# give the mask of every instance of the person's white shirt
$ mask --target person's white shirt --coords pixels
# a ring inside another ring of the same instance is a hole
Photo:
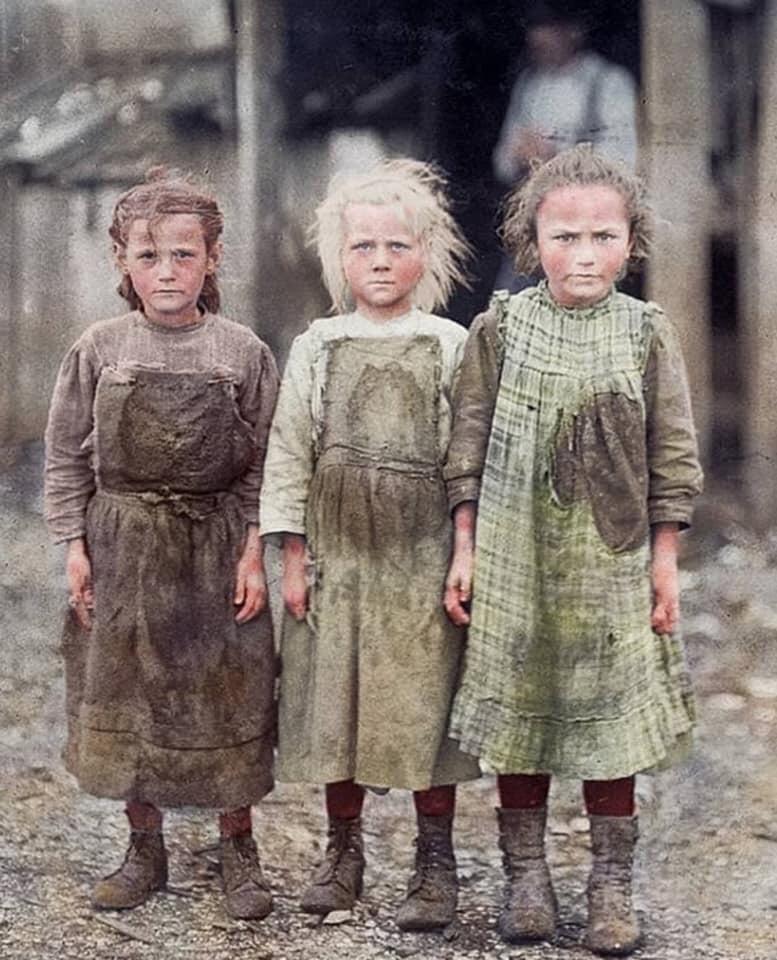
[[[501,182],[512,185],[524,169],[511,148],[517,132],[522,128],[535,131],[555,146],[556,152],[584,140],[590,141],[606,155],[634,168],[637,155],[637,95],[634,80],[627,70],[608,61],[595,52],[585,51],[562,67],[548,68],[529,67],[520,74],[514,86],[493,158],[495,174]]]

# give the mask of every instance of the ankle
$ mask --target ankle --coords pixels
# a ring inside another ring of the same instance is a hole
[[[136,832],[151,833],[161,833],[163,825],[163,815],[160,809],[153,804],[141,801],[128,801],[125,808],[125,813],[129,821],[131,829]]]
[[[221,840],[225,840],[242,836],[252,836],[252,825],[251,810],[250,806],[246,806],[230,811],[224,811],[219,814],[219,828]]]
[[[325,789],[327,815],[330,821],[357,820],[361,815],[365,792],[363,787],[352,780],[327,783]]]

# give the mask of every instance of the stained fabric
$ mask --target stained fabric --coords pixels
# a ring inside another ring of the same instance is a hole
[[[544,284],[513,297],[496,295],[490,321],[498,345],[491,360],[484,356],[482,334],[474,329],[463,362],[451,452],[446,472],[454,499],[471,490],[479,497],[473,609],[464,676],[452,711],[451,734],[498,773],[548,773],[586,779],[614,779],[650,768],[677,756],[686,747],[695,713],[679,637],[656,636],[650,628],[649,522],[672,521],[686,526],[700,477],[686,383],[676,343],[659,309],[615,292],[594,307],[570,310],[556,305]],[[493,413],[487,440],[467,435],[477,410],[490,407]],[[652,392],[659,381],[671,413],[665,415]],[[495,394],[483,398],[476,387],[495,383]]]
[[[321,380],[312,391],[319,417],[306,410],[299,433],[314,438],[311,478],[306,493],[306,533],[314,567],[308,623],[284,620],[279,723],[279,778],[328,783],[350,779],[372,786],[422,789],[478,776],[477,761],[460,753],[446,733],[452,695],[459,671],[465,634],[448,621],[441,604],[452,533],[441,469],[441,392],[449,388],[440,330],[450,339],[463,340],[464,332],[448,321],[417,315],[413,335],[336,336],[319,338],[315,365]],[[273,501],[275,466],[293,423],[291,382],[284,384],[271,437],[263,505]],[[274,517],[273,532],[285,530],[283,516]]]
[[[254,458],[252,431],[238,410],[235,378],[209,372],[173,372],[126,365],[104,369],[95,389],[93,442],[98,486],[87,507],[86,536],[93,571],[95,602],[93,629],[84,632],[69,615],[64,634],[68,728],[65,762],[85,790],[100,796],[140,800],[162,806],[195,805],[234,808],[259,800],[272,786],[274,651],[269,613],[239,627],[234,620],[234,575],[246,536],[242,498],[229,488]]]
[[[616,551],[633,549],[644,543],[649,531],[647,503],[648,474],[643,410],[638,400],[619,393],[598,393],[567,421],[560,424],[551,459],[551,484],[559,504],[566,507],[585,500],[590,506],[598,532],[605,544]]]

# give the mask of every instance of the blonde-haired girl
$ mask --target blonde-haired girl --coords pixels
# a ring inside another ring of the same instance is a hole
[[[451,735],[498,773],[500,841],[508,876],[507,894],[499,922],[502,937],[511,942],[551,939],[556,931],[556,901],[543,851],[550,775],[583,779],[594,861],[589,886],[588,947],[600,953],[627,954],[635,948],[640,934],[631,902],[631,867],[637,832],[633,775],[668,762],[686,748],[695,717],[678,636],[678,531],[689,525],[701,478],[683,360],[675,331],[658,306],[619,293],[613,286],[631,260],[644,257],[650,240],[649,217],[640,185],[632,174],[583,145],[559,154],[536,170],[509,200],[504,234],[522,271],[540,264],[546,279],[514,297],[502,290],[472,326],[456,391],[454,427],[446,470],[451,504],[460,531],[447,583],[446,606],[455,623],[466,624],[475,556],[474,594],[466,666],[452,713]]]
[[[329,291],[338,315],[314,321],[292,346],[273,423],[262,500],[262,533],[283,536],[283,593],[287,614],[283,629],[279,743],[280,779],[326,784],[329,838],[325,859],[302,898],[303,910],[320,914],[351,907],[361,891],[364,860],[360,819],[365,787],[413,789],[418,819],[416,868],[397,918],[402,929],[433,929],[448,925],[455,913],[457,886],[451,835],[456,783],[478,775],[476,762],[460,753],[445,733],[464,635],[447,620],[440,601],[452,537],[441,471],[450,427],[450,391],[466,332],[453,322],[425,312],[443,303],[461,273],[467,247],[449,211],[441,176],[426,164],[393,159],[363,174],[333,180],[314,229]]]

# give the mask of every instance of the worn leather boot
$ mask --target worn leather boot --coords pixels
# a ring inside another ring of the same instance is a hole
[[[433,816],[417,814],[418,832],[416,843],[415,869],[409,881],[407,894],[397,913],[396,922],[400,929],[407,931],[432,931],[448,926],[455,918],[458,894],[458,884],[455,859],[452,846],[452,814]]]
[[[227,913],[235,919],[261,919],[271,912],[273,904],[270,888],[262,873],[255,841],[249,833],[220,838],[220,852],[222,883],[225,896],[225,905]]]
[[[302,911],[323,915],[336,910],[350,910],[361,893],[365,863],[360,817],[345,819],[332,817],[329,821],[328,838],[324,860],[316,869],[311,883],[303,893],[300,904]]]
[[[501,938],[509,943],[523,943],[553,939],[556,933],[557,903],[545,854],[545,838],[547,807],[516,809],[498,808],[499,844],[502,851],[506,882],[503,905],[497,924]]]
[[[162,833],[158,831],[148,831],[132,829],[130,835],[130,842],[122,864],[115,872],[102,879],[96,884],[92,894],[92,905],[99,909],[128,909],[136,907],[145,902],[153,892],[165,888],[167,881],[167,857]]]
[[[634,850],[638,834],[637,817],[590,816],[591,841],[593,861],[587,889],[588,903],[588,924],[585,939],[586,946],[592,951],[600,954],[622,956],[632,953],[640,941],[640,930],[632,904],[632,873]]]

